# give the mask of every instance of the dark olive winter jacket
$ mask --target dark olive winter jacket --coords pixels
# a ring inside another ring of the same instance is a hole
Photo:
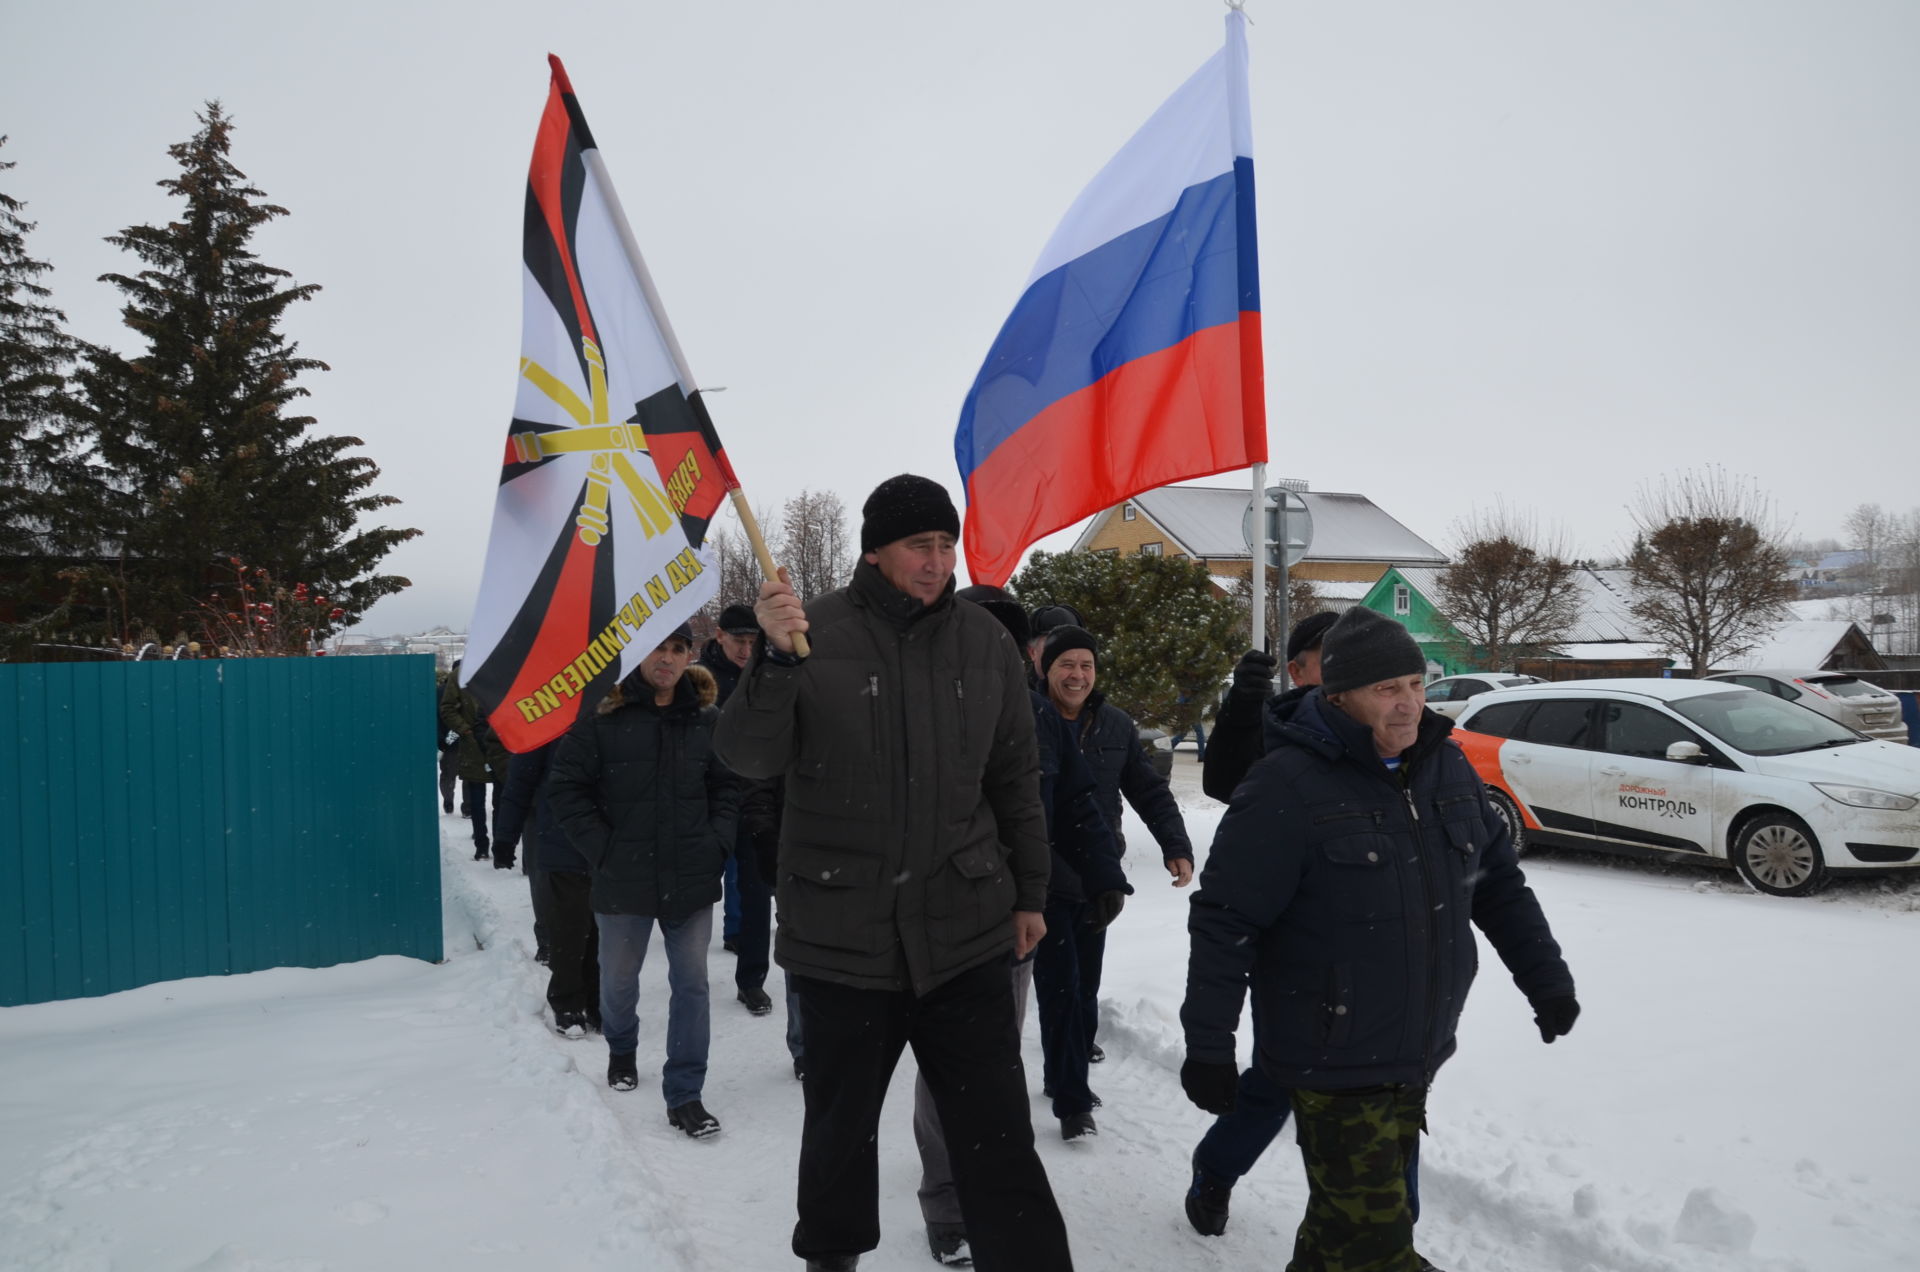
[[[559,745],[547,778],[547,797],[570,842],[586,860],[591,874],[590,904],[597,914],[652,916],[675,922],[720,899],[724,860],[734,840],[740,794],[738,782],[713,753],[712,734],[717,715],[712,677],[695,665],[677,683],[672,703],[661,709],[642,685],[631,702],[617,686],[591,715],[576,723]]]
[[[1154,770],[1145,753],[1134,718],[1110,702],[1097,689],[1092,692],[1072,725],[1080,749],[1092,769],[1096,784],[1096,801],[1124,857],[1125,843],[1122,827],[1122,799],[1131,804],[1155,839],[1164,860],[1193,859],[1193,852],[1177,802],[1166,779]]]
[[[1514,856],[1507,827],[1488,802],[1484,786],[1450,735],[1452,722],[1428,710],[1398,772],[1389,772],[1376,753],[1370,731],[1327,702],[1317,688],[1275,714],[1264,757],[1246,775],[1220,825],[1191,905],[1188,986],[1181,1014],[1191,1059],[1232,1063],[1234,1034],[1250,977],[1256,1004],[1258,1062],[1277,1084],[1317,1091],[1427,1081],[1455,1049],[1455,1029],[1479,963],[1471,923],[1483,931],[1524,994],[1536,1001],[1573,994],[1572,976]]]
[[[954,602],[951,587],[931,606],[899,592],[871,564],[860,563],[850,585],[808,603],[810,657],[789,667],[761,651],[723,712],[715,743],[727,765],[750,779],[785,778],[777,874],[777,962],[790,971],[855,987],[924,993],[962,972],[1005,955],[1012,946],[1014,910],[1043,910],[1049,872],[1047,839],[1040,801],[1033,717],[1020,656],[1006,630],[982,608]]]
[[[489,725],[477,699],[460,685],[456,674],[449,677],[443,688],[439,704],[439,717],[444,728],[457,734],[458,774],[462,782],[497,783],[506,781],[510,754]]]

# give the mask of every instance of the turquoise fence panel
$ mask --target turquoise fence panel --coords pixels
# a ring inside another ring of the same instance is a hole
[[[102,994],[161,980],[281,966],[321,966],[391,953],[438,961],[442,954],[435,783],[430,746],[435,708],[432,657],[431,656],[0,666],[0,1005]]]

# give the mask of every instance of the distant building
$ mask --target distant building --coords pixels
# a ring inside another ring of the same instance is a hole
[[[1241,531],[1252,493],[1246,488],[1170,485],[1142,493],[1095,516],[1070,550],[1181,557],[1201,561],[1223,595],[1251,574],[1251,554]],[[1321,589],[1338,609],[1354,603],[1353,585],[1372,585],[1393,565],[1445,566],[1446,555],[1360,494],[1298,490],[1313,518],[1313,538],[1305,557],[1291,572],[1316,583],[1347,586]]]
[[[446,671],[463,656],[467,637],[465,633],[455,633],[444,627],[438,627],[426,633],[415,635],[372,636],[351,634],[336,637],[330,642],[329,651],[334,656],[365,655],[430,654],[436,658],[436,671]]]

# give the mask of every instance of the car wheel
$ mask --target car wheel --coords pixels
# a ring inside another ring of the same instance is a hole
[[[1827,871],[1817,839],[1804,821],[1785,813],[1767,813],[1756,816],[1742,825],[1733,843],[1732,862],[1742,879],[1754,890],[1772,896],[1795,897],[1811,895],[1827,883]]]
[[[1514,801],[1503,791],[1489,787],[1488,794],[1495,811],[1507,825],[1516,857],[1526,855],[1531,846],[1524,822]]]

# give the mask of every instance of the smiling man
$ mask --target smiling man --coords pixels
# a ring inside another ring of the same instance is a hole
[[[1027,953],[1042,936],[1050,861],[1032,708],[1019,651],[999,622],[979,606],[955,603],[952,580],[960,519],[944,487],[923,477],[902,474],[879,485],[863,506],[862,555],[850,585],[803,603],[786,581],[764,583],[755,610],[766,641],[722,715],[717,741],[725,762],[749,779],[785,778],[778,856],[776,960],[793,975],[806,1056],[795,1253],[821,1272],[849,1269],[879,1242],[876,1131],[889,1077],[903,1049],[911,1045],[943,1126],[967,1128],[948,1143],[955,1188],[976,1267],[1023,1272],[1058,1272],[1071,1266],[1064,1226],[1036,1151],[1019,1051],[1010,957]],[[794,634],[806,633],[811,656],[796,656]]]
[[[1239,785],[1218,830],[1191,907],[1188,985],[1182,1015],[1188,1050],[1181,1081],[1193,1103],[1218,1115],[1235,1109],[1240,1087],[1234,1036],[1249,985],[1254,999],[1256,1062],[1272,1084],[1289,1090],[1309,1184],[1309,1200],[1288,1267],[1292,1272],[1413,1272],[1429,1266],[1415,1251],[1406,1177],[1434,1074],[1456,1049],[1455,1030],[1478,964],[1472,923],[1484,933],[1531,1004],[1544,1042],[1569,1032],[1579,1011],[1570,972],[1515,858],[1508,830],[1451,734],[1452,721],[1423,708],[1424,657],[1404,626],[1357,606],[1338,618],[1323,638],[1321,687],[1270,714],[1266,753]]]

